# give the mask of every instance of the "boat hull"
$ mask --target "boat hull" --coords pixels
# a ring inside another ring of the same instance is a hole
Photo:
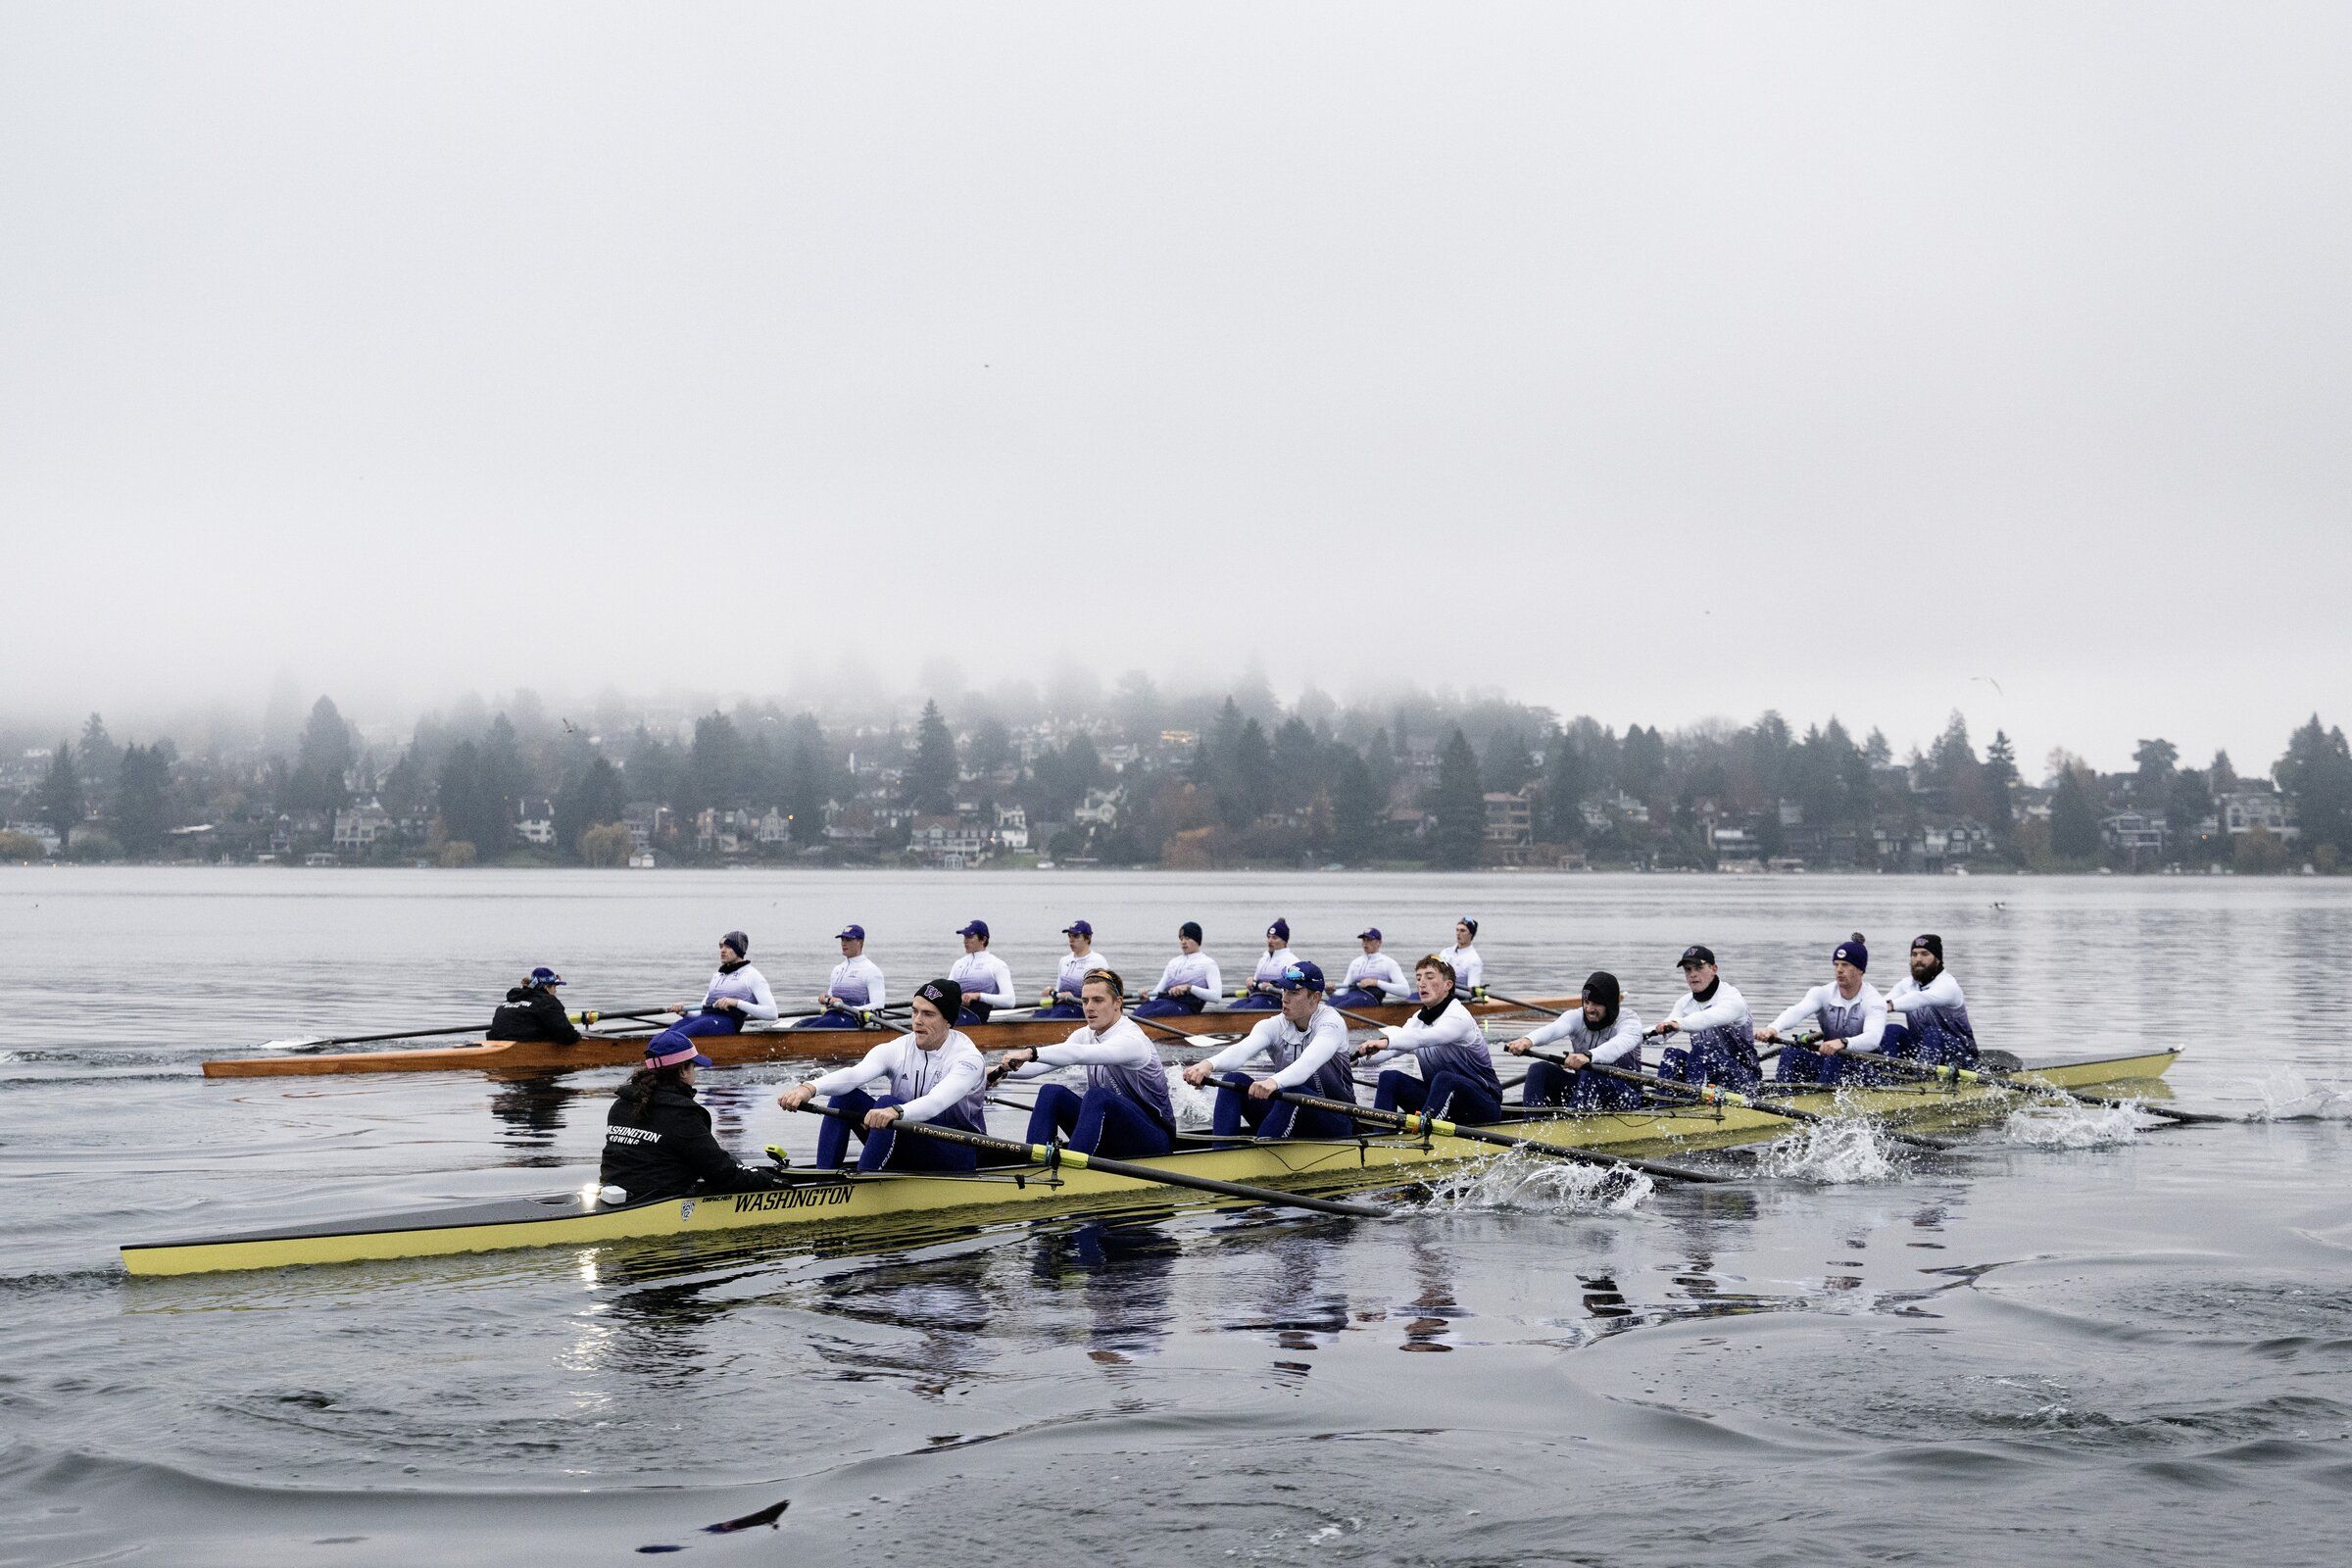
[[[568,1047],[550,1043],[483,1041],[459,1046],[207,1060],[201,1066],[207,1077],[301,1076],[402,1071],[490,1070],[504,1072],[554,1072],[640,1064],[649,1033],[586,1038]],[[732,1035],[699,1037],[698,1045],[718,1065],[732,1065],[787,1059],[841,1059],[859,1055],[877,1042],[905,1032],[903,1026],[860,1030],[758,1029]],[[983,1052],[1060,1043],[1083,1024],[1073,1019],[1012,1019],[963,1027],[962,1032]],[[1246,1030],[1270,1014],[1264,1011],[1211,1011],[1157,1020],[1189,1035]],[[1400,1024],[1415,1010],[1409,1004],[1364,1008],[1362,1014],[1386,1024]],[[1473,1012],[1492,1014],[1518,1010],[1501,1003],[1472,1004]],[[1547,999],[1540,1004],[1557,1008],[1578,1005],[1577,999]]]
[[[622,1205],[603,1205],[594,1191],[363,1218],[339,1224],[279,1229],[122,1247],[124,1266],[134,1276],[164,1276],[370,1260],[392,1260],[530,1248],[572,1248],[789,1227],[856,1225],[998,1210],[1044,1213],[1204,1201],[1168,1187],[1086,1168],[1000,1167],[968,1176],[796,1172],[790,1185],[766,1192],[700,1196]],[[1382,1185],[1498,1155],[1494,1146],[1456,1138],[1367,1137],[1360,1140],[1290,1140],[1200,1148],[1133,1163],[1224,1180],[1301,1190]],[[1568,1114],[1506,1124],[1514,1134],[1615,1156],[1640,1156],[1772,1141],[1791,1131],[1791,1122],[1754,1110],[1714,1107]],[[1808,1110],[1876,1115],[1917,1126],[1957,1126],[2004,1113],[2016,1097],[1992,1087],[1903,1085],[1799,1097],[1790,1102]],[[2179,1053],[2163,1053],[2036,1066],[2025,1074],[2075,1089],[2159,1080]]]

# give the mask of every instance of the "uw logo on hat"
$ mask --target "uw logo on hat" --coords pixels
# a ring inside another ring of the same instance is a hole
[[[935,981],[926,983],[918,990],[917,995],[936,1005],[944,1001],[946,993],[939,983]]]

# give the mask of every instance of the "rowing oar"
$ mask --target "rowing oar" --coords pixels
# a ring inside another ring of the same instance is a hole
[[[1277,1088],[1272,1097],[1300,1106],[1333,1112],[1410,1133],[1427,1133],[1508,1148],[1524,1148],[1536,1153],[1578,1163],[1624,1166],[1668,1179],[1706,1183],[1730,1182],[1737,1178],[1688,1167],[1501,1133],[1415,1113],[1383,1111],[1346,1102]]]
[[[1549,1017],[1566,1016],[1562,1010],[1490,992],[1488,996],[1489,1000]],[[1773,1059],[1786,1048],[1782,1045],[1776,1045],[1757,1054],[1759,1063]],[[1665,1038],[1665,1032],[1660,1025],[1643,1030],[1642,1037],[1644,1041]]]
[[[1151,1167],[1075,1151],[1056,1145],[1023,1143],[903,1120],[892,1123],[893,1132],[910,1132],[932,1139],[1023,1158],[1028,1163],[1088,1169],[1134,1180],[1348,1217],[1384,1218],[1388,1211],[1372,1205],[1333,1200]],[[805,1102],[798,1109],[855,1123],[857,1118],[847,1108]]]
[[[1682,1094],[1699,1102],[1741,1108],[1801,1123],[1827,1124],[1843,1118],[1765,1102],[1710,1085],[1695,1085],[1591,1061],[1586,1070],[1618,1080]],[[1901,1131],[1874,1123],[1881,1134],[1895,1142],[1939,1152],[1959,1147],[1955,1141]],[[1531,1048],[1525,1054],[1560,1065],[1562,1056]]]
[[[2221,1114],[2177,1109],[2146,1102],[2092,1095],[2036,1078],[2022,1078],[1985,1070],[1921,1062],[1849,1047],[1842,1054],[1856,1059],[1885,1065],[1928,1078],[1987,1085],[2026,1095],[2055,1093],[2083,1103],[2112,1108],[2128,1108],[2182,1123],[2230,1123],[2237,1118]]]
[[[339,1046],[432,1038],[461,1034],[483,1034],[483,1026],[477,1023],[329,1038],[301,1038],[267,1042],[257,1049],[271,1049],[306,1052]],[[628,1010],[597,1009],[567,1012],[565,1018],[574,1023],[593,1023],[599,1019],[650,1017],[668,1010],[666,1004],[639,1006]]]

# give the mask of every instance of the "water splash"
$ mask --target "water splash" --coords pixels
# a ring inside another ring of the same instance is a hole
[[[2140,1135],[2139,1111],[2129,1102],[2113,1105],[2098,1105],[2068,1100],[2028,1102],[2011,1113],[2001,1128],[2004,1140],[2024,1147],[2068,1150],[2100,1148],[2134,1142]]]
[[[1203,1130],[1211,1125],[1213,1114],[1213,1094],[1194,1087],[1184,1082],[1177,1068],[1163,1068],[1167,1083],[1171,1105],[1180,1130]]]
[[[2277,1071],[2257,1085],[2262,1102],[2261,1107],[2249,1113],[2250,1119],[2265,1121],[2296,1120],[2300,1119],[2352,1120],[2352,1092],[2312,1084],[2302,1073],[2290,1067]]]
[[[1455,1214],[1497,1212],[1627,1212],[1646,1200],[1656,1186],[1649,1176],[1624,1167],[1564,1160],[1516,1150],[1431,1182],[1429,1199],[1420,1206],[1420,1212]]]
[[[1761,1174],[1804,1180],[1824,1185],[1842,1185],[1889,1180],[1905,1168],[1896,1153],[1897,1146],[1884,1137],[1873,1122],[1855,1117],[1842,1117],[1829,1121],[1803,1124],[1761,1151],[1757,1164]]]

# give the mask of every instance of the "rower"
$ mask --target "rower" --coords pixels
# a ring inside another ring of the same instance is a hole
[[[680,1037],[664,1047],[663,1036],[648,1044],[644,1064],[616,1091],[611,1107],[599,1175],[607,1203],[655,1201],[701,1192],[719,1193],[757,1191],[781,1184],[782,1170],[746,1166],[735,1160],[715,1139],[710,1113],[696,1098],[696,1070],[712,1065],[690,1038]]]
[[[852,922],[836,934],[843,959],[833,967],[824,993],[816,1000],[823,1012],[795,1024],[800,1029],[858,1029],[866,1026],[866,1014],[886,1007],[886,983],[882,972],[874,962],[862,956],[867,936],[862,926]]]
[[[1585,981],[1579,1007],[1504,1046],[1511,1054],[1527,1054],[1536,1047],[1563,1044],[1568,1048],[1558,1063],[1540,1059],[1531,1064],[1523,1086],[1523,1105],[1559,1105],[1581,1110],[1638,1108],[1643,1101],[1642,1087],[1590,1070],[1595,1064],[1632,1072],[1641,1070],[1642,1018],[1623,1004],[1620,983],[1612,973],[1597,970]]]
[[[858,1063],[784,1089],[776,1102],[793,1111],[817,1095],[829,1096],[832,1107],[850,1112],[850,1118],[827,1117],[818,1137],[816,1164],[834,1170],[847,1164],[849,1141],[854,1132],[862,1142],[857,1169],[969,1171],[977,1167],[977,1152],[969,1147],[928,1137],[899,1139],[893,1129],[900,1120],[985,1134],[985,1065],[975,1046],[952,1024],[963,1006],[961,989],[954,980],[933,980],[918,989],[910,1004],[910,1032],[875,1046]],[[864,1088],[878,1079],[887,1079],[890,1093],[875,1099]]]
[[[1402,1055],[1415,1057],[1419,1077],[1396,1068],[1381,1072],[1376,1084],[1375,1109],[1419,1111],[1436,1118],[1475,1123],[1501,1119],[1502,1092],[1483,1028],[1456,997],[1456,973],[1443,956],[1431,954],[1416,964],[1414,976],[1421,1006],[1404,1024],[1383,1030],[1384,1037],[1356,1047],[1355,1059],[1364,1064]]]
[[[1396,960],[1383,952],[1383,936],[1376,926],[1357,933],[1363,953],[1351,961],[1343,982],[1343,989],[1332,997],[1332,1005],[1343,1008],[1358,1008],[1388,1004],[1408,1000],[1415,994],[1413,984]]]
[[[679,1015],[679,1021],[657,1034],[648,1046],[662,1045],[664,1054],[673,1053],[679,1043],[703,1037],[739,1033],[748,1021],[773,1021],[779,1013],[767,981],[748,960],[749,938],[739,929],[720,938],[717,968],[701,1004],[679,1004],[664,1010]]]
[[[1083,1018],[1085,1014],[1082,1004],[1082,990],[1087,977],[1092,971],[1109,968],[1108,961],[1095,953],[1093,947],[1093,927],[1086,919],[1077,919],[1062,930],[1070,951],[1060,963],[1054,989],[1041,1002],[1041,1006],[1030,1015],[1038,1019]]]
[[[1460,988],[1475,1002],[1483,993],[1484,968],[1482,959],[1473,945],[1479,927],[1478,920],[1465,915],[1454,925],[1454,947],[1441,955],[1452,967],[1458,978]]]
[[[1896,984],[1886,1000],[1893,1014],[1881,1048],[1883,1053],[1941,1065],[1973,1067],[1979,1059],[1979,1049],[1959,983],[1944,969],[1942,940],[1936,934],[1924,934],[1914,939],[1909,955],[1910,975]]]
[[[988,951],[991,939],[987,922],[975,918],[957,932],[963,943],[963,955],[954,961],[947,978],[957,983],[962,1001],[960,1013],[954,1021],[959,1025],[986,1024],[993,1009],[1014,1007],[1018,1003],[1013,978],[1006,963]]]
[[[1859,1064],[1838,1059],[1847,1048],[1876,1052],[1887,1027],[1887,1003],[1865,978],[1869,955],[1862,934],[1856,933],[1833,950],[1833,980],[1813,988],[1767,1028],[1757,1031],[1756,1039],[1769,1043],[1782,1042],[1784,1035],[1811,1019],[1819,1031],[1818,1045],[1784,1044],[1777,1074],[1778,1081],[1833,1085],[1858,1075]]]
[[[1694,1084],[1716,1084],[1736,1090],[1752,1089],[1762,1078],[1750,1010],[1740,991],[1721,980],[1714,954],[1704,945],[1691,945],[1678,961],[1690,993],[1677,1001],[1667,1020],[1658,1026],[1658,1034],[1688,1033],[1689,1045],[1664,1051],[1657,1076]]]
[[[1353,1120],[1344,1113],[1301,1107],[1272,1098],[1277,1090],[1293,1090],[1353,1103],[1354,1090],[1345,1020],[1324,1003],[1325,981],[1318,964],[1303,960],[1289,965],[1276,982],[1281,999],[1279,1014],[1258,1022],[1242,1041],[1184,1070],[1185,1081],[1198,1089],[1220,1073],[1211,1130],[1219,1137],[1238,1137],[1247,1123],[1261,1140],[1289,1137],[1345,1138],[1353,1136]],[[1270,1075],[1251,1078],[1234,1069],[1263,1054],[1275,1069]]]
[[[1080,995],[1086,1024],[1060,1044],[1010,1051],[999,1057],[990,1077],[1035,1078],[1064,1066],[1085,1066],[1088,1085],[1082,1095],[1057,1083],[1041,1086],[1024,1139],[1032,1145],[1052,1144],[1062,1134],[1073,1151],[1121,1158],[1167,1154],[1173,1151],[1177,1123],[1157,1051],[1140,1027],[1123,1016],[1124,981],[1115,971],[1098,966],[1082,979]]]
[[[1233,1006],[1238,1009],[1273,1009],[1281,1005],[1281,976],[1299,961],[1289,947],[1290,931],[1286,918],[1277,917],[1265,931],[1265,954],[1257,960],[1251,979],[1243,996],[1235,1000]]]
[[[554,990],[566,984],[554,969],[543,965],[534,967],[520,984],[507,991],[503,1004],[495,1009],[486,1037],[492,1041],[538,1042],[571,1046],[582,1038]]]
[[[1220,999],[1222,989],[1220,969],[1214,959],[1202,951],[1202,928],[1198,922],[1186,921],[1178,930],[1179,956],[1169,961],[1152,993],[1138,1003],[1132,1013],[1139,1018],[1197,1014]]]

